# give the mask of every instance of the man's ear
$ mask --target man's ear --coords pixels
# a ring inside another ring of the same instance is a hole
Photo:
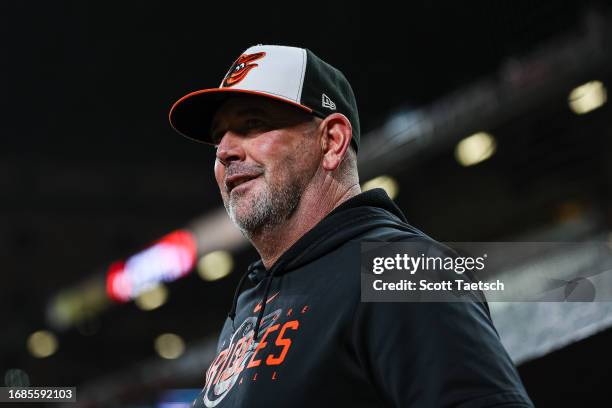
[[[324,169],[328,171],[333,171],[337,169],[345,155],[350,144],[352,136],[352,127],[350,122],[347,117],[340,113],[333,113],[325,118],[319,126],[322,130],[321,145],[323,156],[322,164]]]

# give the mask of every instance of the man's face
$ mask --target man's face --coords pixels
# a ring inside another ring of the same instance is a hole
[[[213,121],[212,136],[217,146],[217,159],[215,163],[215,175],[225,207],[232,220],[244,231],[253,233],[259,231],[262,227],[278,225],[291,216],[298,205],[303,193],[319,166],[321,154],[317,137],[317,120],[312,116],[293,107],[261,97],[247,96],[239,96],[226,101],[217,112]]]

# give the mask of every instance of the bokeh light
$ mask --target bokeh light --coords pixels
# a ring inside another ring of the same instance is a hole
[[[484,132],[478,132],[461,140],[457,145],[455,149],[455,159],[463,166],[472,166],[490,158],[495,153],[496,147],[496,143],[494,138],[491,134]]]
[[[399,192],[399,185],[397,181],[393,177],[386,175],[381,175],[370,180],[362,184],[362,191],[370,190],[376,188],[380,188],[384,189],[391,199],[395,199]]]
[[[222,278],[230,274],[234,265],[233,259],[230,253],[226,251],[218,250],[205,255],[200,258],[197,265],[197,270],[200,277],[207,281],[214,281]]]
[[[572,111],[577,114],[584,114],[603,106],[607,100],[607,92],[603,83],[599,81],[595,80],[586,83],[573,89],[570,93],[568,99],[568,103]]]
[[[181,356],[184,352],[185,348],[185,344],[182,338],[176,334],[170,333],[166,333],[157,337],[154,342],[154,347],[159,356],[165,359],[175,359]]]
[[[134,301],[137,306],[141,309],[147,311],[153,310],[158,308],[167,302],[168,294],[168,290],[164,284],[159,283],[148,289],[143,292],[136,297]]]
[[[27,347],[29,351],[34,357],[41,358],[45,358],[50,356],[54,354],[57,350],[58,346],[58,342],[56,336],[52,333],[48,331],[44,330],[40,330],[31,334],[28,338],[27,343]]]

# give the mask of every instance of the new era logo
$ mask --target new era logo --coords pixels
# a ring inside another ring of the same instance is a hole
[[[336,105],[328,96],[323,93],[322,96],[322,106],[328,108],[332,110],[336,110]]]

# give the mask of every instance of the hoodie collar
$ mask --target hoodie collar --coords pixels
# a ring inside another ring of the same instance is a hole
[[[238,299],[242,287],[247,277],[255,284],[265,280],[263,296],[254,328],[254,338],[258,340],[260,324],[263,318],[270,288],[274,277],[284,274],[326,254],[348,241],[372,229],[384,226],[394,226],[401,229],[413,229],[406,222],[405,216],[382,189],[374,189],[357,195],[346,201],[332,211],[314,227],[306,233],[284,253],[280,257],[268,271],[260,260],[250,265],[247,272],[241,279],[235,293],[231,308],[228,314],[234,327]]]
[[[299,267],[329,252],[345,242],[373,228],[380,226],[383,219],[389,223],[404,227],[408,226],[404,215],[383,189],[379,188],[363,192],[345,201],[324,217],[317,225],[307,232],[286,251],[279,258],[270,269],[266,270],[261,259],[249,265],[247,274],[250,280],[255,284],[260,283],[273,269],[275,277]]]

